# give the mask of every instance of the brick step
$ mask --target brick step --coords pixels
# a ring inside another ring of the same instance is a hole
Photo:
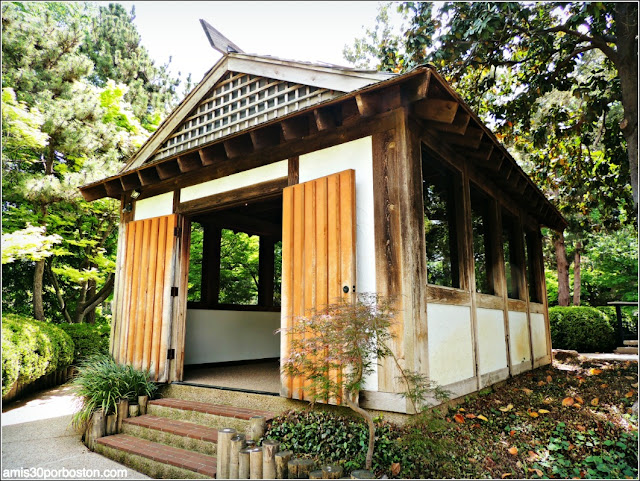
[[[275,415],[271,412],[231,406],[205,403],[172,398],[165,398],[149,401],[147,413],[155,416],[193,423],[212,428],[233,428],[243,433],[249,425],[249,419],[254,416],[263,416],[268,420],[272,419]]]
[[[638,347],[638,340],[624,340],[623,342],[624,346],[637,347]]]
[[[142,416],[125,419],[123,423],[123,433],[154,442],[184,449],[208,455],[216,455],[217,449],[217,429],[203,426],[196,424],[147,414]]]
[[[124,434],[118,434],[98,439],[96,443],[96,451],[101,454],[156,479],[167,478],[184,479],[203,478],[201,479],[215,478],[217,461],[214,457],[158,443]]]
[[[624,346],[626,347],[619,347],[614,350],[614,353],[619,354],[638,354],[638,347]]]

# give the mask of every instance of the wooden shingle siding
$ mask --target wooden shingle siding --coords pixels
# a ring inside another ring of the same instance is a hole
[[[177,214],[128,222],[125,229],[126,243],[122,272],[120,276],[113,322],[115,326],[111,352],[117,362],[132,365],[138,369],[149,370],[153,381],[167,381],[166,367],[171,315],[171,287],[173,283],[173,271],[175,238],[174,231],[177,225]]]
[[[283,360],[288,358],[290,347],[290,335],[286,330],[291,328],[296,317],[307,315],[342,298],[353,299],[353,288],[356,284],[355,277],[356,268],[355,261],[356,250],[355,235],[356,230],[355,207],[355,170],[349,170],[288,187],[283,190],[282,285],[282,326],[284,330],[281,346]],[[299,400],[309,399],[308,384],[301,376],[285,377],[282,381],[282,395]],[[340,371],[330,373],[337,380],[342,375]],[[349,286],[349,293],[343,293],[343,286]],[[339,403],[341,399],[327,399],[332,403]]]

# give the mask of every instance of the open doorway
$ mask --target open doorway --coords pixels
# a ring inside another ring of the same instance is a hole
[[[194,384],[250,391],[280,393],[279,357],[280,353],[280,336],[274,331],[280,327],[280,310],[282,266],[282,196],[265,199],[195,215],[190,218],[191,236],[186,326],[184,382]]]

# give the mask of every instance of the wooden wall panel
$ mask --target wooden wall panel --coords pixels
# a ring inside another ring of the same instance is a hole
[[[285,188],[283,192],[283,220],[282,251],[283,266],[282,281],[282,324],[283,331],[281,355],[283,362],[289,356],[291,335],[287,330],[291,328],[296,317],[308,315],[325,305],[347,296],[353,300],[355,296],[351,288],[356,285],[355,202],[355,170],[349,170]],[[301,376],[289,377],[283,375],[281,394],[290,398],[305,400],[310,398],[309,382]],[[329,403],[339,403],[341,399],[325,399]],[[349,293],[342,292],[343,286],[349,286]],[[332,376],[340,376],[341,372],[332,372]]]
[[[148,370],[155,381],[168,381],[166,360],[171,328],[171,288],[173,284],[176,240],[174,230],[177,224],[177,214],[153,218],[127,223],[125,230],[125,244],[117,303],[114,312],[114,338],[112,342],[111,352],[117,362],[132,365],[138,369]]]

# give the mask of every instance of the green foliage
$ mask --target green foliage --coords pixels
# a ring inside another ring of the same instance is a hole
[[[92,324],[84,323],[74,324],[62,323],[57,325],[70,336],[74,343],[75,348],[73,362],[76,365],[90,358],[100,354],[107,355],[109,351],[109,341],[111,326],[107,323],[101,322]]]
[[[548,306],[553,306],[557,305],[558,301],[558,279],[557,272],[545,269],[545,274],[547,293]]]
[[[54,254],[53,247],[55,244],[59,244],[62,240],[61,236],[54,234],[49,236],[45,235],[45,226],[35,227],[28,224],[26,228],[7,234],[2,234],[2,264],[7,264],[19,259],[27,259],[36,261],[41,260]]]
[[[2,320],[2,394],[9,392],[15,381],[19,379],[27,384],[45,375],[66,367],[72,363],[74,346],[71,338],[60,328],[50,323],[37,321],[21,315],[4,313]]]
[[[265,439],[272,439],[280,441],[282,450],[291,450],[298,455],[308,455],[317,459],[319,463],[341,464],[347,472],[364,468],[368,441],[368,427],[362,420],[331,414],[326,412],[304,411],[290,411],[273,419],[265,434]],[[377,422],[375,430],[376,440],[372,466],[376,473],[389,474],[390,465],[401,460],[401,447],[396,440],[399,433],[398,428],[386,422]]]
[[[85,360],[80,366],[72,384],[76,393],[81,399],[81,407],[73,416],[72,423],[80,432],[84,432],[93,413],[102,408],[105,414],[117,413],[117,402],[121,399],[126,398],[136,403],[138,396],[147,395],[151,399],[157,390],[157,385],[150,381],[148,373],[135,369],[131,366],[117,364],[110,356],[96,355]]]
[[[253,305],[257,304],[258,294],[259,250],[259,235],[249,235],[243,232],[237,232],[227,229],[222,229],[220,264],[220,283],[219,304]]]
[[[577,350],[579,352],[611,352],[616,344],[616,338],[614,330],[607,316],[597,308],[574,306],[572,307],[553,307],[549,309],[549,316],[552,344],[553,348]]]

